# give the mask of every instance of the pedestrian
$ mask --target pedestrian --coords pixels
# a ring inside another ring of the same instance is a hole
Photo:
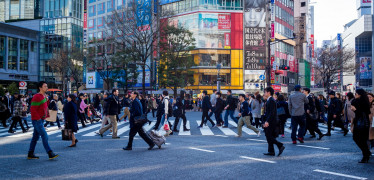
[[[41,136],[43,144],[43,145],[45,149],[49,156],[49,159],[53,159],[59,156],[58,155],[58,154],[53,153],[53,152],[49,145],[48,140],[48,135],[44,128],[43,124],[45,119],[48,117],[48,108],[46,96],[47,96],[46,93],[48,89],[47,83],[43,81],[39,81],[37,85],[38,89],[39,89],[39,93],[35,94],[32,98],[30,112],[31,110],[31,118],[34,129],[33,131],[33,135],[30,143],[30,147],[28,153],[28,159],[39,159],[39,157],[35,156],[34,152],[37,142]]]
[[[245,123],[247,127],[252,130],[256,133],[259,138],[260,134],[260,131],[256,128],[251,125],[251,122],[249,114],[249,105],[247,101],[245,100],[245,96],[244,94],[240,94],[239,96],[240,108],[240,113],[237,115],[240,117],[238,121],[237,130],[238,128],[238,133],[237,137],[241,137],[242,135],[242,128]]]
[[[202,110],[203,110],[201,123],[198,127],[198,128],[202,128],[205,122],[209,120],[211,123],[212,125],[212,127],[213,129],[216,125],[215,124],[210,118],[208,114],[208,112],[211,112],[212,111],[212,107],[208,94],[207,96],[207,92],[208,91],[204,90],[202,96],[203,94]]]
[[[322,95],[320,93],[319,97],[319,101],[321,109],[320,109],[321,111],[319,113],[320,118],[322,122],[327,123],[328,121],[325,114],[326,114],[327,110],[326,110],[328,106],[327,103],[326,98]]]
[[[102,120],[101,129],[105,127],[105,126],[108,122],[108,118],[107,113],[108,115],[107,109],[103,108],[106,107],[107,107],[109,93],[108,92],[104,92],[103,96],[102,100],[103,98],[102,107],[103,107],[102,110]],[[96,134],[99,134],[99,132],[96,132]],[[110,124],[110,119],[109,122]]]
[[[341,102],[336,96],[335,98],[335,93],[334,91],[330,91],[329,94],[330,98],[330,102],[328,106],[328,132],[324,135],[327,136],[331,136],[331,131],[332,121],[334,121],[335,128],[336,127],[340,127],[344,132],[344,137],[348,132],[349,131],[345,128],[341,118],[342,111],[342,107]]]
[[[3,103],[4,99],[4,97],[0,97],[0,120],[4,128],[7,128],[8,127],[6,123],[7,117],[6,119],[7,113],[7,108],[5,104]]]
[[[153,129],[156,130],[158,130],[159,126],[161,122],[162,117],[164,114],[165,109],[163,103],[163,96],[159,96],[158,99],[157,103],[158,102],[156,117],[157,118],[156,123]]]
[[[120,103],[118,97],[119,92],[118,89],[114,89],[113,88],[112,93],[107,99],[106,107],[105,105],[104,108],[107,113],[106,115],[108,119],[109,117],[110,123],[110,124],[104,127],[99,130],[99,134],[102,138],[103,137],[103,133],[107,131],[108,129],[112,128],[112,139],[118,139],[121,137],[117,136],[117,117],[120,111]]]
[[[217,98],[216,97],[217,90],[215,88],[213,91],[213,94],[210,95],[210,101],[212,105],[212,110],[209,114],[209,118],[211,118],[215,111],[216,101]]]
[[[255,125],[256,128],[262,127],[261,126],[262,123],[260,122],[261,120],[261,112],[263,105],[262,98],[260,94],[257,94],[255,99],[253,100],[252,105],[252,114],[254,119]]]
[[[148,105],[147,100],[143,95],[140,94],[139,97],[139,99],[141,103],[143,108],[142,107],[143,111],[142,113],[144,114],[147,114],[147,103]]]
[[[221,97],[222,96],[221,92],[217,92],[216,95],[216,99],[217,99],[216,101],[215,116],[217,126],[220,127],[224,125],[224,123],[222,117],[222,113],[224,109],[225,105],[224,106],[224,102]]]
[[[283,139],[285,136],[285,130],[284,132],[286,121],[287,123],[287,119],[291,117],[289,113],[288,104],[285,100],[284,96],[281,93],[277,98],[277,112],[280,124],[280,134]],[[278,109],[281,109],[279,112]],[[280,112],[282,113],[279,113]]]
[[[153,118],[157,117],[155,116],[155,112],[157,112],[157,104],[158,104],[156,99],[155,98],[153,94],[151,98],[150,99],[150,100],[152,104],[152,116]]]
[[[85,97],[83,93],[80,93],[79,96],[77,103],[79,111],[78,109],[78,117],[82,125],[82,128],[86,127],[85,122],[86,121],[85,110],[87,107],[86,103],[85,102]]]
[[[350,125],[353,121],[355,114],[352,110],[351,107],[352,101],[354,100],[354,96],[352,92],[348,92],[346,96],[346,99],[343,112],[343,120],[345,121],[345,125],[347,129],[349,125],[349,123]],[[369,101],[371,96],[368,93]],[[374,113],[374,108],[373,111]],[[371,101],[370,102],[371,104]],[[369,119],[370,121],[370,118]]]
[[[63,109],[64,116],[65,122],[65,129],[67,129],[69,133],[69,137],[70,135],[72,138],[72,144],[67,147],[76,147],[76,144],[78,141],[75,136],[74,133],[77,133],[78,129],[79,129],[77,124],[78,118],[77,106],[76,97],[74,94],[69,94],[67,99],[68,103],[66,103]]]
[[[318,140],[321,140],[324,135],[322,133],[318,127],[318,119],[317,121],[318,115],[318,111],[320,108],[319,103],[314,96],[315,95],[310,94],[310,90],[309,88],[305,88],[304,87],[303,92],[306,96],[308,100],[308,104],[307,102],[304,106],[306,121],[306,126],[309,131],[311,135],[311,138],[315,138],[316,137],[315,134],[316,133],[319,135]],[[304,136],[306,132],[307,131],[305,131]]]
[[[13,127],[14,127],[19,123],[21,128],[23,132],[24,133],[28,131],[24,128],[24,127],[22,123],[22,118],[21,120],[23,109],[23,105],[21,101],[22,95],[20,95],[16,94],[15,97],[16,98],[14,102],[14,106],[12,119],[13,121],[8,131],[8,133],[15,133],[15,131],[13,131]]]
[[[54,111],[58,111],[58,107],[57,103],[58,99],[58,95],[57,94],[53,94],[53,98],[50,102],[48,106],[48,109]],[[56,117],[56,122],[58,126],[58,129],[61,129],[60,121],[57,115]],[[53,123],[49,121],[47,121],[44,125],[45,129],[46,128],[48,124],[52,124],[50,125],[53,126]]]
[[[266,100],[265,111],[264,120],[264,124],[263,126],[265,131],[265,135],[267,140],[268,146],[268,152],[263,155],[275,156],[274,145],[274,144],[278,147],[279,151],[278,156],[280,156],[283,152],[285,148],[282,143],[276,140],[279,134],[279,121],[277,117],[277,105],[273,97],[274,93],[274,89],[271,87],[267,87],[266,89],[265,87],[264,97]]]
[[[358,162],[361,163],[368,163],[369,159],[370,159],[371,153],[368,146],[369,133],[370,123],[369,119],[370,109],[370,103],[366,92],[362,89],[357,89],[356,92],[355,96],[355,100],[352,101],[351,108],[355,113],[355,117],[353,123],[353,139],[359,148],[361,149],[363,156],[362,160]]]
[[[232,92],[231,90],[227,90],[227,94],[226,107],[224,109],[226,110],[224,118],[224,124],[223,128],[228,128],[228,116],[230,116],[230,117],[233,121],[237,123],[239,121],[234,117],[235,109],[237,108],[237,104],[235,102],[234,98],[232,96]]]
[[[291,122],[292,130],[291,137],[293,144],[296,144],[296,140],[300,141],[300,143],[304,143],[304,136],[306,128],[305,111],[304,107],[308,102],[308,100],[305,94],[301,93],[301,85],[297,85],[294,87],[295,91],[289,98],[288,107],[289,105],[289,109],[291,116]],[[296,132],[298,129],[298,135],[296,138]]]
[[[154,143],[148,136],[145,132],[143,128],[143,125],[139,124],[135,124],[135,117],[141,116],[143,113],[142,106],[138,98],[139,94],[139,93],[135,91],[131,93],[131,95],[132,103],[130,111],[131,115],[130,122],[130,128],[128,145],[122,149],[125,150],[132,150],[132,146],[134,137],[138,132],[139,134],[139,135],[149,146],[148,150],[152,150],[155,145]]]
[[[370,145],[370,149],[374,147],[374,129],[373,125],[374,121],[373,123],[374,113],[374,95],[372,93],[368,93],[368,97],[370,105],[370,112],[369,119],[370,123],[369,136]]]
[[[130,113],[129,109],[130,103],[129,95],[127,94],[125,94],[123,99],[122,102],[122,106],[125,107],[124,111],[124,115],[120,118],[121,119],[119,120],[124,119],[125,123],[126,122],[126,118],[130,119]]]
[[[100,104],[100,98],[99,94],[96,94],[94,101],[94,108],[98,111],[100,112],[101,111]]]
[[[21,99],[23,109],[22,110],[22,115],[21,117],[23,121],[26,126],[26,130],[27,132],[30,128],[27,121],[27,112],[29,108],[29,106],[26,101],[26,98],[23,96]]]
[[[162,96],[162,110],[161,121],[160,119],[161,126],[163,126],[165,121],[166,120],[169,125],[170,130],[169,131],[168,130],[166,135],[173,135],[173,132],[171,131],[172,127],[171,123],[168,120],[172,113],[172,106],[170,100],[169,101],[168,91],[164,90]],[[156,123],[155,127],[157,127],[160,125],[157,122]],[[157,129],[158,131],[158,128]]]
[[[176,104],[175,104],[177,109],[176,110],[176,116],[174,124],[173,132],[180,132],[177,130],[178,122],[179,124],[179,119],[182,118],[183,122],[183,131],[188,131],[191,129],[188,129],[186,125],[187,125],[187,119],[185,115],[186,111],[185,98],[185,91],[182,90],[180,93],[180,95],[176,100]]]

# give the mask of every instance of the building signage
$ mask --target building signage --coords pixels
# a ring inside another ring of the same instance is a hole
[[[89,72],[91,73],[87,73],[86,78],[86,88],[96,88],[96,72]]]
[[[275,92],[276,91],[278,92],[281,91],[281,85],[272,85],[272,86]]]
[[[275,71],[276,67],[274,70],[274,67],[271,69],[271,83],[274,83],[275,81]],[[273,66],[275,65],[274,58],[275,57],[271,57],[271,66]]]
[[[311,34],[311,50],[312,52],[311,53],[313,59],[314,57],[314,34]]]
[[[271,24],[271,41],[275,41],[275,29],[273,21]],[[274,49],[273,47],[272,49]]]
[[[372,77],[372,70],[371,57],[360,57],[360,79],[371,79]]]
[[[231,29],[231,19],[230,14],[219,14],[218,17],[218,29]]]
[[[231,47],[230,42],[231,38],[230,37],[230,33],[224,33],[224,48],[227,49],[231,49],[231,48],[230,45]]]
[[[84,0],[84,15],[83,28],[86,29],[87,29],[87,0]]]
[[[160,5],[168,4],[171,3],[181,1],[179,0],[160,0]]]
[[[243,16],[244,16],[243,20],[244,30],[244,70],[261,70],[265,69],[266,61],[266,30],[265,15],[266,17],[266,0],[261,1],[253,0],[244,0],[244,11]]]

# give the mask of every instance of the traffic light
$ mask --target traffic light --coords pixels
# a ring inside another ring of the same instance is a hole
[[[290,69],[289,66],[283,65],[279,67],[281,68],[279,69],[284,70],[289,70]]]

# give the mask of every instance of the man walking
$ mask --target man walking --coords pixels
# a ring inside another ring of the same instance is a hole
[[[344,136],[347,135],[348,131],[349,130],[345,128],[344,125],[341,120],[342,105],[340,100],[339,99],[335,97],[335,93],[334,91],[330,91],[329,94],[330,98],[330,102],[328,106],[328,132],[324,135],[327,136],[331,136],[331,129],[332,121],[334,121],[334,125],[335,123],[336,127],[340,127],[344,132]]]
[[[245,99],[245,95],[244,94],[240,94],[239,96],[239,100],[241,103],[240,108],[239,119],[237,129],[238,127],[238,136],[236,137],[241,137],[242,135],[242,127],[244,124],[245,123],[249,129],[253,130],[258,136],[259,138],[260,134],[260,131],[254,127],[252,126],[251,121],[249,114],[249,107],[248,103]]]
[[[181,91],[180,94],[180,98],[179,96],[176,100],[176,104],[177,110],[176,117],[175,119],[173,132],[180,132],[177,130],[178,122],[179,124],[179,119],[182,118],[183,120],[183,131],[187,131],[191,130],[186,127],[187,121],[185,114],[185,108],[186,108],[184,96],[185,95],[185,91]]]
[[[103,133],[109,129],[112,128],[112,138],[114,139],[118,139],[121,137],[117,136],[117,117],[120,111],[120,103],[118,97],[119,92],[118,89],[113,89],[112,91],[112,95],[109,96],[107,100],[106,106],[103,108],[106,109],[107,114],[107,118],[109,118],[110,122],[110,124],[104,127],[99,130],[99,134],[102,138],[103,137]]]
[[[271,87],[266,87],[264,94],[264,98],[268,100],[266,100],[264,120],[265,122],[263,126],[265,131],[265,135],[268,143],[268,152],[263,155],[275,156],[274,145],[274,144],[278,147],[279,151],[278,156],[280,156],[283,152],[285,148],[282,143],[276,140],[278,136],[279,132],[279,122],[277,114],[277,105],[273,97],[274,93],[274,89]]]
[[[236,110],[237,104],[236,105],[235,100],[232,96],[231,94],[232,94],[231,90],[228,90],[227,93],[228,96],[226,101],[227,105],[224,109],[226,110],[224,118],[224,124],[223,128],[228,128],[228,116],[230,116],[233,121],[236,122],[237,122],[237,120],[234,116],[235,108]]]
[[[210,99],[210,101],[212,105],[212,110],[209,114],[210,119],[211,118],[215,111],[216,103],[217,100],[216,97],[217,90],[214,89],[213,92],[213,94],[211,94]]]
[[[35,148],[40,136],[42,139],[43,145],[45,149],[49,156],[49,159],[53,159],[57,157],[58,157],[58,155],[53,153],[53,152],[50,147],[48,141],[48,135],[43,125],[45,119],[49,116],[48,113],[48,107],[47,102],[46,93],[48,89],[46,82],[42,81],[37,84],[37,86],[39,89],[39,93],[34,95],[31,102],[31,107],[30,109],[31,113],[31,117],[32,123],[34,127],[33,135],[31,140],[30,147],[28,153],[28,159],[39,159],[39,157],[35,156],[34,153]]]
[[[319,107],[318,105],[317,107],[317,102],[319,106],[319,102],[319,101],[316,102],[316,98],[310,94],[310,90],[309,88],[305,88],[304,87],[303,92],[307,97],[308,101],[308,103],[306,103],[304,107],[306,119],[306,124],[307,128],[312,136],[310,137],[312,138],[316,138],[315,134],[316,132],[319,136],[318,140],[322,140],[320,139],[325,135],[323,135],[318,127],[318,111]]]
[[[304,117],[305,111],[304,107],[308,102],[308,100],[305,94],[301,93],[301,87],[300,85],[296,85],[294,94],[292,94],[289,98],[289,104],[288,102],[289,109],[291,116],[291,122],[292,130],[291,137],[293,144],[297,144],[296,140],[300,140],[300,143],[304,143],[303,139],[304,133],[305,135],[306,126],[305,115]],[[298,137],[297,139],[296,137],[296,132],[298,128]],[[298,127],[299,125],[299,130]]]
[[[198,128],[202,128],[206,118],[208,120],[211,122],[212,126],[213,129],[216,125],[215,124],[210,118],[208,114],[208,112],[211,112],[212,107],[208,94],[207,96],[207,92],[205,89],[203,92],[203,96],[202,109],[203,111],[202,118],[200,126],[198,126]]]

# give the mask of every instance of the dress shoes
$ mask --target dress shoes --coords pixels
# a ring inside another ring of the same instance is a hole
[[[283,145],[280,149],[279,147],[279,151],[278,156],[280,156],[283,152],[285,149],[285,147]]]
[[[127,150],[128,151],[132,150],[132,147],[126,147],[124,148],[123,149],[123,150]]]
[[[155,145],[154,142],[148,149],[148,150],[152,150]]]
[[[323,134],[319,135],[320,136],[316,139],[319,140],[320,140],[326,135]]]
[[[264,153],[264,155],[271,156],[275,156],[275,153],[271,153],[267,152],[269,153]]]

